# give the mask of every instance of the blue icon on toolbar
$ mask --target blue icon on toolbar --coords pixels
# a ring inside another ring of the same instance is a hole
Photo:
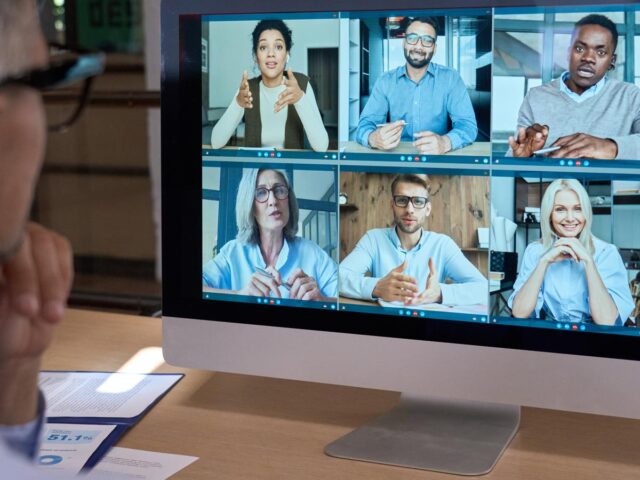
[[[589,166],[590,162],[585,160],[583,163],[584,166]]]
[[[570,329],[570,325],[568,324],[564,324],[564,328],[565,330],[569,330]]]
[[[405,160],[405,156],[403,155],[404,156],[400,156],[400,161],[404,161]]]
[[[399,310],[399,315],[402,315],[400,316],[404,315],[404,310]]]
[[[567,161],[567,165],[569,166],[573,166],[574,164],[574,162],[570,160],[571,161]]]
[[[560,160],[560,163],[559,161],[560,166],[564,166],[565,165],[565,161],[564,160]]]
[[[581,325],[580,328],[581,331],[586,331],[586,327],[585,325]]]
[[[276,154],[278,158],[282,157],[282,153],[279,152]]]

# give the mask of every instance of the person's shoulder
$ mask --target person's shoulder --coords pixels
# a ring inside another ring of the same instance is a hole
[[[461,250],[455,240],[446,234],[427,230],[423,230],[422,234],[425,242],[429,242],[432,246],[441,245],[450,250]]]
[[[538,240],[535,241],[528,244],[526,248],[524,254],[524,256],[540,256],[544,251],[544,246],[542,242]]]
[[[592,239],[595,252],[595,257],[604,256],[608,256],[612,254],[619,254],[618,248],[613,244],[607,242],[599,238],[592,234]]]
[[[400,66],[389,70],[381,74],[378,79],[376,83],[380,82],[385,83],[391,82],[396,80],[402,73],[404,66]]]
[[[288,240],[290,248],[291,246],[301,251],[319,253],[326,253],[317,243],[304,237],[296,236],[289,240]]]
[[[557,78],[545,84],[534,87],[530,89],[526,96],[528,99],[535,98],[553,96],[559,96],[561,92],[560,87],[560,83],[561,79]]]
[[[459,72],[455,69],[441,64],[435,63],[431,63],[428,67],[432,69],[432,74],[439,76],[443,76],[455,78],[461,78]]]
[[[613,78],[608,78],[605,87],[609,90],[615,95],[622,95],[626,97],[630,96],[635,99],[640,100],[640,87],[639,87],[633,83],[621,81]]]
[[[249,247],[249,245],[239,241],[238,239],[232,239],[223,245],[220,250],[219,255],[231,256],[237,252],[247,250]]]

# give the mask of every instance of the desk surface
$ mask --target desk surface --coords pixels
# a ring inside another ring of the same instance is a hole
[[[163,365],[158,372],[186,372],[186,377],[118,442],[119,446],[162,452],[199,456],[199,460],[176,475],[177,479],[348,479],[428,479],[451,480],[458,477],[448,475],[331,458],[324,455],[323,446],[389,409],[398,401],[398,393],[192,370]],[[623,479],[640,478],[640,421],[528,408],[524,408],[519,432],[492,473],[478,478],[520,480],[578,478],[582,480]],[[116,370],[141,348],[161,345],[161,321],[157,319],[75,310],[70,310],[44,360],[43,369]]]

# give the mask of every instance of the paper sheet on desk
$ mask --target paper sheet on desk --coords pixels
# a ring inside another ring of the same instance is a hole
[[[57,424],[47,423],[44,428],[38,459],[38,465],[43,471],[52,472],[63,472],[70,476],[77,475],[89,459],[114,429],[116,425],[59,424]]]
[[[197,457],[171,454],[167,454],[131,449],[118,447],[114,447],[96,466],[91,473],[99,473],[107,477],[115,474],[119,475],[118,478],[131,478],[149,480],[165,480],[179,471],[185,468],[199,458]]]
[[[45,371],[40,373],[39,385],[47,400],[46,417],[132,418],[141,414],[180,379],[183,375],[175,374],[166,375],[95,372],[65,372]]]
[[[488,314],[488,309],[486,305],[478,304],[474,305],[452,306],[447,306],[435,303],[416,305],[407,305],[401,302],[387,302],[379,298],[378,302],[382,307],[393,308],[404,308],[412,310],[437,311],[453,313]]]

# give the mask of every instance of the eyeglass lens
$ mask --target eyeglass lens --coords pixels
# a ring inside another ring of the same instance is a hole
[[[413,45],[417,44],[418,40],[420,40],[423,46],[427,47],[431,47],[435,44],[435,40],[432,36],[428,35],[420,35],[413,33],[407,34],[405,38],[408,44]]]
[[[413,197],[401,195],[397,195],[393,197],[395,205],[402,208],[406,207],[410,201],[415,208],[421,209],[425,207],[427,202],[427,198],[420,196],[415,196]]]
[[[283,185],[277,185],[272,188],[260,187],[255,190],[255,198],[258,202],[262,203],[267,201],[270,193],[272,191],[276,199],[281,200],[288,198],[289,191],[287,187]]]

